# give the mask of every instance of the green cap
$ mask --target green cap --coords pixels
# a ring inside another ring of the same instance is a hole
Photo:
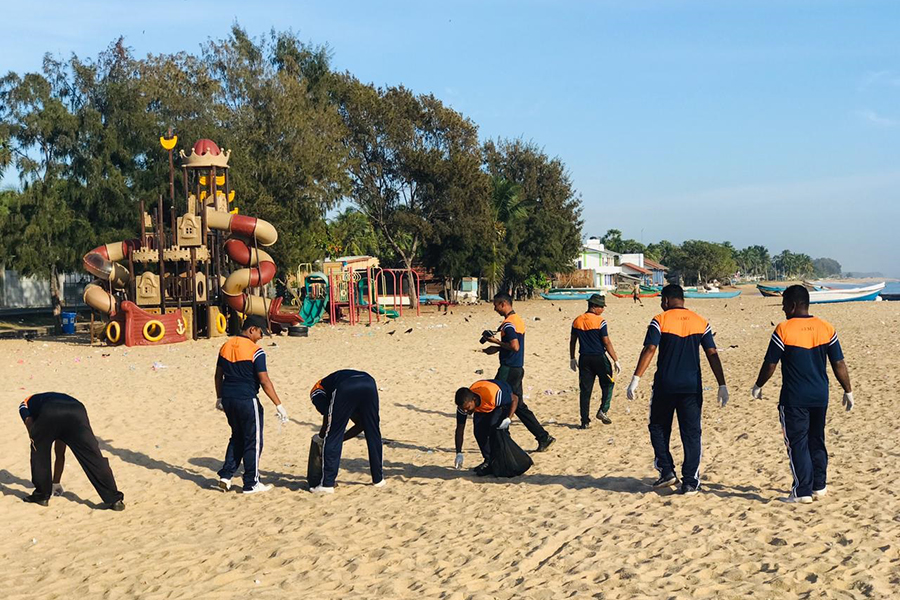
[[[592,306],[605,307],[606,302],[604,296],[600,294],[592,294],[588,300],[588,304]]]

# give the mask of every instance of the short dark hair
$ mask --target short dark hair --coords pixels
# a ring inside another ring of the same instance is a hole
[[[493,302],[508,302],[510,305],[514,302],[510,294],[505,292],[498,292],[493,298]]]
[[[684,291],[679,285],[675,284],[669,284],[664,287],[661,292],[661,296],[664,298],[684,300]]]
[[[455,402],[458,407],[462,407],[465,402],[469,400],[474,400],[476,404],[480,404],[480,396],[467,387],[461,387],[456,391],[455,398]]]
[[[785,302],[792,303],[802,306],[809,306],[810,300],[809,292],[803,285],[790,285],[783,293],[783,299]]]

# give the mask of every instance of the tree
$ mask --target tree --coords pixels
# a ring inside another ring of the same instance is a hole
[[[672,266],[682,273],[686,280],[701,283],[714,279],[728,279],[736,272],[737,266],[732,256],[732,249],[725,245],[698,240],[687,240],[681,246],[681,253],[676,261]]]
[[[839,262],[830,258],[818,258],[813,260],[813,267],[816,277],[825,277],[840,276],[842,272],[842,268]]]
[[[504,179],[520,186],[522,201],[528,203],[529,209],[526,218],[508,224],[506,240],[508,255],[503,278],[511,290],[520,289],[529,277],[569,270],[573,260],[581,249],[581,202],[572,185],[570,177],[559,158],[549,158],[537,145],[519,140],[498,140],[485,143],[483,152],[485,168],[492,177]]]
[[[384,258],[384,243],[364,214],[352,208],[347,208],[327,223],[327,241],[324,250],[327,256],[336,257],[344,255],[369,255]]]
[[[773,258],[773,266],[777,274],[786,279],[802,278],[813,274],[814,270],[812,259],[807,254],[795,254],[789,250],[785,250]]]
[[[348,132],[349,172],[352,192],[351,199],[381,233],[406,268],[410,269],[425,246],[438,243],[460,229],[453,224],[451,217],[460,214],[460,207],[470,203],[471,212],[486,209],[488,189],[480,169],[477,130],[474,124],[430,95],[416,96],[404,87],[381,89],[362,84],[348,75],[342,81],[337,96],[340,112]],[[410,294],[415,289],[410,279]]]
[[[4,140],[5,154],[18,172],[24,189],[11,204],[4,244],[8,252],[9,265],[24,275],[35,275],[49,280],[53,310],[59,324],[62,302],[58,274],[75,266],[91,229],[90,224],[66,203],[71,187],[66,177],[78,129],[78,121],[69,109],[70,92],[64,79],[57,77],[56,65],[46,57],[42,74],[30,73],[22,77],[11,73],[0,80],[0,139]]]

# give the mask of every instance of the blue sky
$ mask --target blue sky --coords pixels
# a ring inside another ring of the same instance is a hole
[[[600,235],[611,227],[643,241],[692,239],[729,240],[739,247],[760,242],[776,253],[785,248],[838,259],[846,270],[876,270],[900,278],[900,101],[900,2],[855,0],[649,1],[476,1],[244,2],[189,0],[142,3],[88,1],[16,3],[6,0],[2,9],[7,28],[0,42],[0,72],[37,70],[44,52],[93,56],[121,34],[137,54],[198,50],[204,39],[225,37],[235,19],[254,36],[273,28],[294,30],[304,40],[331,46],[334,66],[377,84],[403,84],[416,91],[432,93],[477,122],[483,138],[524,136],[564,161],[584,202],[585,235]]]

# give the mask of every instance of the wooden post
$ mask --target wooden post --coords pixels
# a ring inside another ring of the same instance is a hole
[[[197,341],[198,337],[197,327],[198,321],[196,289],[196,247],[190,247],[190,272],[191,286],[192,322],[192,339]]]
[[[160,287],[160,307],[161,315],[166,314],[165,305],[165,297],[166,289],[164,251],[165,243],[163,199],[162,195],[159,196],[157,215],[156,232],[158,251],[159,271]]]

